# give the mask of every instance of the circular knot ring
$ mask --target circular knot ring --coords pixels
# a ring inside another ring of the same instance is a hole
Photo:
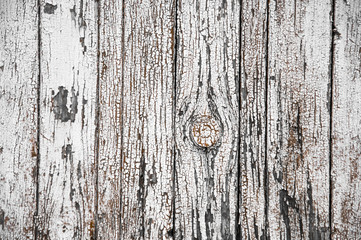
[[[191,134],[195,143],[199,146],[204,147],[209,147],[213,145],[219,140],[220,134],[220,125],[218,121],[211,116],[203,115],[205,116],[200,116],[196,118],[192,124],[191,129]]]

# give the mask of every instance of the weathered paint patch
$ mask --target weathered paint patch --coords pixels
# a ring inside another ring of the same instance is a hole
[[[221,209],[221,218],[222,216],[221,231],[222,239],[233,239],[233,234],[231,233],[230,226],[231,217],[230,216],[230,202],[228,190],[225,194],[225,197],[222,196]]]
[[[313,200],[312,187],[311,182],[308,175],[307,182],[307,188],[308,204],[307,204],[309,208],[309,231],[310,239],[324,239],[326,238],[322,237],[322,233],[319,228],[317,224],[316,214],[314,211]]]
[[[3,230],[4,230],[5,222],[5,213],[1,208],[0,211],[0,224]]]
[[[67,106],[67,102],[68,90],[67,90],[62,86],[58,87],[59,92],[53,97],[53,110],[55,117],[55,119],[58,119],[64,122],[70,121],[73,122],[75,121],[75,117],[78,111],[78,104],[77,95],[79,94],[76,94],[74,88],[72,88],[72,96],[70,99],[71,103],[70,108],[70,112]]]
[[[74,4],[73,8],[70,9],[70,10],[72,21],[76,22],[76,18],[77,14],[76,11],[76,7]]]
[[[67,159],[65,160],[72,159],[72,145],[70,144],[66,144],[68,145],[64,145],[62,148],[62,159]]]
[[[280,203],[280,211],[283,218],[284,223],[286,228],[286,234],[287,238],[285,239],[290,240],[291,238],[291,228],[290,224],[289,207],[296,209],[297,213],[299,211],[295,198],[288,195],[288,191],[283,189],[281,189],[279,193]]]
[[[54,14],[55,10],[57,9],[57,5],[49,4],[51,3],[46,3],[44,7],[44,13],[50,14]]]

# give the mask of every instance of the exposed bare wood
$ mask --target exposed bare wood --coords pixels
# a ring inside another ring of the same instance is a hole
[[[175,222],[176,232],[175,239],[235,239],[236,235],[237,208],[238,140],[239,112],[238,91],[239,69],[240,3],[237,1],[231,2],[209,1],[178,1],[177,57],[176,94],[176,208]],[[209,123],[203,122],[202,130],[198,134],[202,138],[201,142],[196,141],[197,137],[192,130],[199,121],[204,118],[208,118]],[[220,129],[220,136],[214,136],[217,132],[217,124]],[[215,143],[212,139],[218,139]]]
[[[361,239],[361,133],[361,20],[361,2],[356,0],[348,1],[336,1],[335,8],[334,51],[334,69],[332,119],[332,188],[332,239]]]
[[[96,27],[96,10],[94,1],[75,1],[71,0],[59,1],[41,2],[41,48],[41,87],[40,98],[41,102],[40,111],[41,116],[40,133],[39,205],[38,228],[38,239],[91,239],[94,235],[94,203],[95,191],[94,145],[95,121],[97,40]]]
[[[266,86],[267,20],[267,0],[260,1],[242,1],[241,26],[242,33],[241,44],[241,57],[240,61],[241,69],[240,104],[240,168],[240,205],[239,209],[240,213],[240,234],[239,239],[265,239],[266,235],[266,213],[267,203],[265,198],[266,182],[266,171],[265,167],[266,147],[266,106],[265,102]]]
[[[33,239],[33,218],[36,207],[36,180],[37,146],[37,111],[38,63],[37,59],[38,40],[37,1],[21,1],[1,0],[0,5],[0,131],[1,135],[0,140],[0,239]]]
[[[268,149],[269,201],[269,233],[270,239],[329,239],[329,127],[330,117],[328,105],[328,95],[330,80],[329,73],[331,41],[331,2],[327,0],[321,1],[271,1],[269,8],[269,44],[268,115]]]

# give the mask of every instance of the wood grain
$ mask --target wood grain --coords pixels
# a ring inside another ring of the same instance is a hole
[[[95,187],[94,147],[96,92],[97,61],[96,6],[93,1],[76,1],[70,0],[60,1],[41,2],[40,23],[41,44],[40,49],[41,66],[40,113],[41,117],[40,128],[39,203],[39,215],[37,219],[37,239],[91,239],[94,235],[94,209]]]
[[[176,140],[176,178],[175,227],[176,231],[175,239],[236,239],[238,179],[238,158],[237,154],[238,146],[239,106],[238,94],[239,78],[239,67],[240,5],[238,1],[230,2],[210,1],[178,1],[177,18],[176,106],[175,136]],[[206,147],[197,144],[192,140],[191,131],[194,121],[198,121],[203,115],[219,122],[221,134],[220,139],[214,145]]]
[[[99,218],[100,227],[99,236],[111,238],[132,239],[155,239],[172,237],[172,228],[173,150],[173,97],[174,19],[174,2],[156,3],[149,1],[130,1],[125,1],[123,5],[117,2],[103,2],[100,8],[101,39],[100,44],[101,51],[100,106],[99,205]]]
[[[123,132],[122,175],[121,182],[122,186],[121,195],[121,239],[166,239],[172,237],[173,217],[172,211],[173,199],[173,138],[173,93],[174,25],[174,1],[159,2],[147,0],[126,0],[124,8],[124,29],[123,74]]]
[[[334,52],[334,67],[332,121],[332,200],[332,239],[361,239],[361,127],[361,21],[361,1],[351,1],[336,1],[335,7]]]
[[[266,221],[267,201],[265,193],[267,189],[266,176],[266,138],[267,134],[266,129],[266,106],[265,102],[266,96],[266,68],[267,64],[266,60],[267,48],[267,1],[242,1],[241,24],[241,48],[240,68],[241,72],[240,93],[240,145],[239,149],[240,153],[240,180],[239,184],[240,194],[240,203],[239,207],[240,215],[240,234],[237,239],[266,239]]]
[[[38,63],[37,59],[38,40],[37,1],[19,1],[1,0],[0,5],[0,131],[1,135],[0,140],[0,239],[33,239],[33,218],[36,208],[36,166],[38,153],[37,148],[37,126],[38,116],[37,99],[38,77]]]
[[[121,187],[120,182],[122,145],[122,98],[123,78],[122,71],[123,67],[122,62],[123,49],[122,45],[123,39],[123,8],[122,1],[99,1],[99,43],[99,91],[98,144],[98,209],[98,221],[97,225],[98,229],[97,238],[112,239],[120,239],[120,218],[121,207],[120,202]]]
[[[268,218],[270,239],[329,239],[329,134],[330,122],[329,101],[331,45],[331,1],[271,1],[269,6],[268,75],[268,148],[269,204],[269,211]]]
[[[361,239],[361,43],[361,3],[356,0],[285,1],[251,0],[247,1],[185,0],[154,1],[150,0],[48,0],[11,1],[0,0],[0,150],[0,239]]]

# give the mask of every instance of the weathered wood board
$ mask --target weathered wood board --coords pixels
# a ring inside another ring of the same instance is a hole
[[[334,69],[333,73],[332,120],[332,230],[332,239],[361,239],[361,2],[355,0],[351,1],[336,1],[334,15],[334,50],[333,65]]]
[[[270,1],[269,6],[268,62],[267,125],[267,161],[268,181],[267,185],[268,197],[268,217],[269,227],[268,232],[270,239],[329,239],[329,149],[330,114],[329,110],[329,91],[331,80],[330,72],[332,35],[331,27],[332,13],[331,1],[324,0],[320,1]]]
[[[173,97],[174,21],[173,14],[175,7],[174,0],[163,3],[157,3],[150,1],[134,1],[128,0],[121,3],[102,3],[101,16],[100,46],[101,50],[100,68],[101,72],[100,83],[100,107],[99,132],[100,136],[99,173],[99,221],[100,227],[99,237],[130,239],[147,239],[172,238],[173,216],[172,212],[173,204],[173,130]]]
[[[33,218],[36,208],[36,198],[37,144],[37,135],[38,109],[37,105],[38,73],[38,32],[37,9],[37,1],[24,1],[0,0],[0,135],[0,239],[34,239],[33,231],[34,225]]]
[[[122,133],[122,142],[121,207],[121,239],[164,239],[172,237],[173,217],[172,211],[173,203],[172,191],[173,187],[173,117],[173,89],[174,29],[175,25],[173,15],[175,4],[173,0],[162,2],[155,2],[148,0],[126,0],[124,5],[123,72],[123,101],[122,112],[123,118]]]
[[[0,239],[361,239],[361,108],[361,4],[358,0],[283,1],[252,0],[248,1],[182,0],[155,1],[147,0],[56,0],[18,1],[0,0],[0,132],[3,136],[0,141]]]
[[[267,182],[266,157],[266,138],[267,134],[266,121],[266,108],[267,104],[266,99],[267,89],[266,85],[267,71],[266,73],[267,61],[266,57],[267,51],[267,0],[262,1],[256,0],[254,1],[243,1],[241,15],[240,69],[241,73],[239,94],[240,110],[239,125],[240,123],[240,143],[239,147],[240,157],[239,168],[240,166],[239,181],[239,210],[240,215],[239,224],[239,235],[237,239],[265,239],[267,235],[266,229],[267,227],[266,217],[267,207],[267,190],[266,186]]]
[[[94,155],[97,65],[97,35],[96,6],[94,1],[76,1],[70,0],[60,1],[41,2],[40,11],[40,97],[40,122],[39,126],[40,136],[39,186],[38,215],[36,219],[36,238],[41,239],[90,239],[95,233],[94,225],[95,173],[95,159]]]
[[[238,1],[231,2],[207,0],[208,1],[178,1],[177,7],[177,43],[176,82],[175,133],[176,142],[175,165],[175,239],[235,239],[237,233],[238,157],[237,153],[238,147],[239,104],[238,99],[239,67],[240,5]]]
[[[95,151],[97,151],[97,182],[97,227],[98,229],[97,236],[106,239],[119,239],[120,235],[120,214],[121,210],[120,199],[121,184],[120,186],[122,130],[122,90],[123,84],[122,71],[123,67],[122,63],[123,21],[123,1],[100,1],[98,11],[99,24],[98,35],[98,55],[98,92],[97,143]]]

